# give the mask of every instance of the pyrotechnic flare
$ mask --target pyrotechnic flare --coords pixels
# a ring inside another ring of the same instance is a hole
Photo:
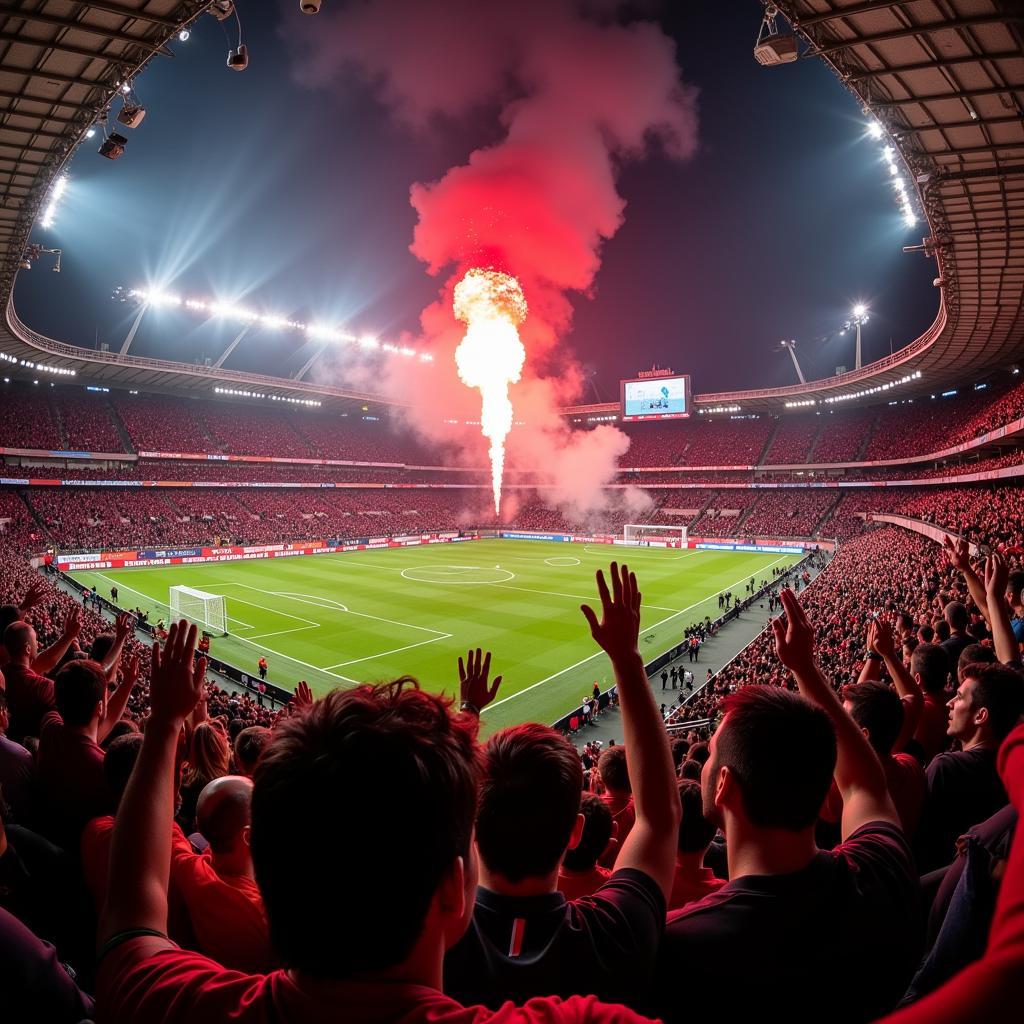
[[[528,307],[518,280],[510,275],[490,269],[472,268],[454,288],[453,308],[456,317],[467,324],[467,331],[455,353],[456,366],[462,383],[480,390],[482,399],[481,425],[483,435],[489,439],[495,513],[499,514],[505,451],[505,441],[513,422],[513,410],[508,391],[509,385],[520,380],[526,354],[517,329],[527,316]]]

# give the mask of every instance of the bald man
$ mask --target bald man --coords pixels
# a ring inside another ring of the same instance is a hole
[[[204,854],[196,854],[187,840],[180,836],[174,837],[172,855],[172,878],[182,895],[192,924],[198,950],[226,967],[250,973],[266,973],[279,965],[270,944],[268,926],[261,895],[255,881],[249,842],[252,780],[243,776],[224,776],[208,784],[200,795],[197,807],[198,830],[210,845]]]

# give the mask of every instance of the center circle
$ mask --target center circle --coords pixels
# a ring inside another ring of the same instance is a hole
[[[555,556],[543,559],[546,564],[553,567],[567,567],[581,565],[580,559],[569,556]]]
[[[515,573],[498,567],[448,565],[410,567],[401,572],[402,577],[414,581],[441,584],[490,584],[507,582],[515,578]]]

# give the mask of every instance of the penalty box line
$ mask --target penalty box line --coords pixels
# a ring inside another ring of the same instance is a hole
[[[603,651],[599,650],[593,654],[527,687],[488,705],[482,710],[481,714],[485,714],[490,710],[516,698],[602,655]],[[700,606],[711,600],[713,595],[711,595],[671,615],[648,627],[643,628],[641,632],[649,632],[656,629],[680,615]],[[758,570],[763,572],[789,557],[784,555]],[[727,589],[749,579],[749,573],[743,577],[722,589]]]
[[[168,609],[170,615],[170,606],[154,597],[130,586],[114,580],[102,573],[96,572],[95,575],[105,580],[118,589],[124,589],[160,606]],[[251,629],[256,627],[252,625],[232,616],[228,616],[228,621],[237,623],[244,628]]]

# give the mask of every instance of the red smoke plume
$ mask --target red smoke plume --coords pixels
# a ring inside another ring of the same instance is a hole
[[[601,485],[614,475],[616,458],[628,447],[628,438],[613,428],[573,434],[556,411],[581,393],[579,369],[558,342],[571,328],[570,292],[590,294],[600,265],[601,247],[622,224],[625,204],[614,185],[622,162],[642,158],[655,143],[676,160],[691,156],[696,146],[695,93],[681,83],[672,41],[652,22],[617,22],[618,3],[526,0],[508,4],[483,4],[476,0],[374,0],[352,3],[323,17],[302,43],[302,76],[313,85],[340,85],[354,71],[371,81],[396,118],[420,132],[477,108],[499,104],[504,140],[473,152],[465,165],[452,168],[437,182],[412,185],[410,199],[419,216],[410,250],[435,274],[448,275],[437,300],[421,314],[422,339],[433,346],[433,368],[393,366],[398,393],[415,395],[429,375],[429,404],[412,411],[414,425],[438,439],[442,408],[461,419],[479,418],[478,396],[459,383],[451,358],[465,328],[452,315],[451,288],[470,266],[490,266],[515,275],[521,283],[531,310],[521,332],[528,353],[523,382],[511,389],[517,424],[509,438],[509,466],[548,471],[558,486],[557,501],[586,511],[604,504]],[[482,443],[468,439],[474,464],[484,465]]]

